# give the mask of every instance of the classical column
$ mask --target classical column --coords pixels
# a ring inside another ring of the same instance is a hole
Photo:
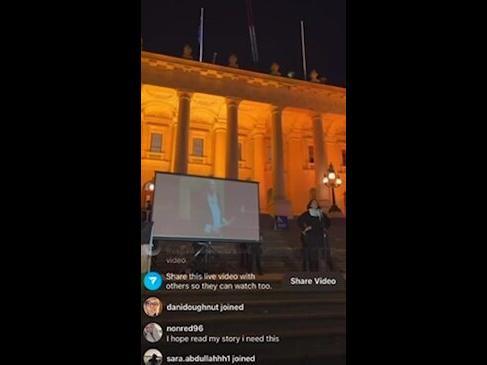
[[[213,130],[214,151],[213,156],[213,176],[223,178],[225,177],[226,153],[225,149],[226,147],[226,131],[225,124],[219,121],[216,121]]]
[[[141,113],[141,157],[145,159],[147,152],[149,148],[148,142],[148,138],[150,138],[148,135],[147,126],[145,120],[144,110],[142,108]]]
[[[175,170],[175,165],[176,147],[177,125],[177,116],[174,115],[171,120],[169,127],[169,137],[166,145],[167,147],[168,158],[170,162],[170,172],[174,172]]]
[[[290,216],[292,214],[290,202],[287,200],[286,195],[284,173],[284,167],[282,121],[282,107],[278,106],[272,106],[271,111],[271,126],[272,132],[271,136],[272,154],[272,169],[273,191],[272,202],[274,215]]]
[[[226,177],[232,179],[238,179],[239,156],[238,155],[238,107],[241,100],[234,98],[226,98],[227,112],[227,124],[226,147]]]
[[[174,172],[183,174],[187,173],[188,163],[188,145],[190,125],[190,106],[192,93],[185,91],[178,91],[179,104],[177,122],[177,129],[175,142],[176,144],[174,160]]]
[[[323,184],[323,177],[328,168],[329,162],[326,154],[323,125],[323,120],[320,113],[313,113],[312,116],[313,133],[314,145],[314,158],[315,180],[315,185],[318,199],[322,205],[327,209],[330,205],[329,189]]]
[[[303,152],[303,136],[301,131],[295,129],[289,134],[287,142],[288,142],[287,167],[287,184],[289,195],[292,205],[293,211],[296,212],[304,211],[306,203],[302,201],[303,191],[304,187],[302,182],[303,172],[303,158],[302,160]]]
[[[263,128],[256,128],[252,134],[253,150],[253,180],[259,182],[260,207],[265,207],[266,203],[266,196],[265,173],[265,164],[266,160],[265,143],[265,132]]]

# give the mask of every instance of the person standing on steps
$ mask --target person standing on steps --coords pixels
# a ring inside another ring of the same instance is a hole
[[[313,199],[307,204],[307,210],[298,217],[297,223],[301,231],[301,240],[303,247],[303,270],[314,272],[319,271],[319,266],[320,258],[324,259],[325,265],[325,270],[333,270],[333,266],[331,261],[331,257],[327,230],[330,226],[331,222],[327,215],[321,209],[317,200]]]

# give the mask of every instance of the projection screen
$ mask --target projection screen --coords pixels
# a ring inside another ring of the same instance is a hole
[[[155,239],[177,239],[193,241],[258,241],[260,236],[259,227],[259,198],[258,183],[252,182],[219,179],[195,176],[156,172],[154,181],[155,185],[154,190],[152,219],[154,228],[153,234]]]

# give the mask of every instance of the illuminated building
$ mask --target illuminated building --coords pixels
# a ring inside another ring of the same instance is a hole
[[[151,53],[141,52],[142,84],[141,98],[142,144],[142,205],[145,200],[155,171],[162,171],[245,180],[259,181],[260,187],[260,206],[263,213],[289,215],[301,213],[311,197],[317,197],[325,208],[330,206],[330,192],[322,181],[329,164],[333,165],[343,181],[342,187],[336,191],[337,206],[344,212],[346,177],[345,159],[346,143],[346,89],[282,76],[258,73],[233,67],[229,67]]]

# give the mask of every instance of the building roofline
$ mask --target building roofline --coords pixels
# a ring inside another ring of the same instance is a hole
[[[322,92],[327,91],[334,94],[346,94],[346,88],[326,84],[316,83],[308,81],[281,76],[272,75],[243,69],[192,60],[145,51],[141,51],[141,57],[143,58],[167,62],[193,68],[198,68],[202,70],[210,70],[233,74],[242,77],[246,77],[256,79],[260,78],[261,79],[279,83],[283,85],[292,86],[300,86],[308,88],[314,88]]]

